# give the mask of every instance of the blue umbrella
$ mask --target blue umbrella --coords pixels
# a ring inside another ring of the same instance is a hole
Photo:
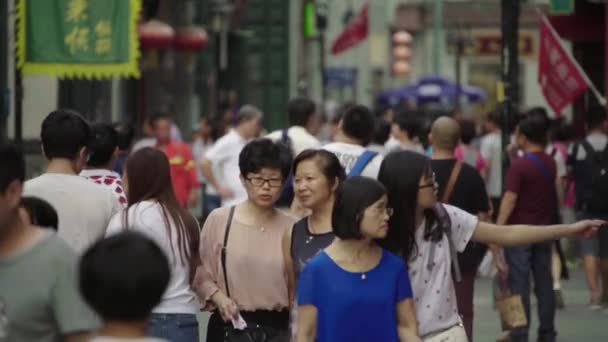
[[[454,103],[459,95],[469,103],[473,103],[485,100],[487,96],[485,91],[480,88],[471,86],[463,85],[459,87],[454,83],[443,77],[439,76],[426,76],[413,83],[400,88],[387,90],[380,94],[377,101],[382,104],[393,106],[408,100],[414,100],[417,104],[434,103]]]

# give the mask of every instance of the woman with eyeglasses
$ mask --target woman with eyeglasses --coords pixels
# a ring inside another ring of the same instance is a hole
[[[282,249],[282,238],[287,229],[293,225],[293,219],[274,208],[289,173],[292,159],[289,149],[283,145],[267,139],[259,139],[251,142],[244,147],[239,157],[240,178],[248,196],[247,200],[233,207],[217,209],[211,212],[204,225],[201,235],[200,255],[202,264],[197,273],[195,286],[205,309],[213,312],[208,327],[207,341],[223,341],[226,333],[234,333],[233,322],[238,322],[241,316],[248,326],[256,329],[255,335],[263,334],[269,338],[287,336],[289,320],[289,303],[286,270]]]
[[[384,186],[377,181],[370,178],[356,176],[345,180],[337,190],[331,221],[335,240],[325,249],[319,253],[308,262],[301,274],[298,285],[298,319],[297,342],[355,341],[368,342],[419,341],[414,307],[407,269],[402,259],[378,246],[376,240],[386,237],[389,217],[393,214],[393,210],[387,207],[388,200]]]
[[[426,341],[468,341],[458,312],[451,268],[457,252],[462,252],[470,240],[484,243],[508,246],[556,239],[566,236],[578,235],[587,236],[594,233],[604,222],[595,220],[584,221],[570,225],[538,226],[523,225],[501,226],[479,221],[477,217],[453,206],[437,203],[437,186],[433,178],[429,159],[421,154],[407,151],[402,151],[387,155],[381,166],[378,180],[388,189],[388,205],[396,209],[389,222],[389,229],[385,239],[381,242],[382,246],[399,255],[408,265],[420,335]]]

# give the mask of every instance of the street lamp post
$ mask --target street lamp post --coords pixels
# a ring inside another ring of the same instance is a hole
[[[448,36],[448,40],[454,48],[455,61],[455,76],[456,90],[454,108],[456,110],[460,109],[461,103],[462,72],[461,63],[462,65],[462,58],[466,51],[473,43],[471,36],[470,28],[465,29],[460,27],[455,30],[456,31]]]
[[[323,107],[327,98],[327,88],[325,79],[326,69],[326,37],[325,33],[327,26],[328,3],[324,0],[315,0],[316,20],[316,27],[318,31],[319,47],[319,64],[321,76],[321,100],[322,105]]]
[[[212,4],[212,28],[215,38],[215,77],[214,83],[215,87],[215,104],[214,108],[217,115],[221,115],[220,110],[221,101],[226,97],[228,91],[226,85],[226,74],[228,66],[228,45],[229,17],[233,10],[233,4],[225,0],[214,0]]]
[[[521,8],[520,0],[501,0],[501,22],[502,38],[501,61],[501,78],[504,88],[504,100],[502,108],[502,131],[503,159],[503,178],[508,167],[508,159],[506,156],[506,148],[509,144],[511,132],[515,116],[516,108],[518,101],[518,76],[519,72],[518,55],[518,41],[519,19]]]

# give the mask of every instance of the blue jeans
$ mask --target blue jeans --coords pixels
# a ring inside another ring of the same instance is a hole
[[[206,219],[206,218],[211,212],[212,211],[220,207],[221,207],[222,198],[220,196],[216,195],[210,195],[206,193],[205,193],[203,201],[203,218]]]
[[[538,341],[547,342],[555,342],[556,334],[554,323],[555,317],[555,300],[553,288],[553,283],[551,271],[551,246],[553,241],[541,243],[505,248],[505,255],[509,268],[509,272],[508,279],[511,290],[514,294],[520,294],[524,305],[528,322],[528,326],[511,330],[511,340],[515,342],[528,342],[528,332],[531,319],[530,312],[530,273],[532,273],[534,284],[534,289],[538,304],[539,329],[538,330]]]
[[[173,342],[199,342],[199,329],[196,315],[192,314],[152,314],[148,326],[148,334],[153,337],[161,338]]]

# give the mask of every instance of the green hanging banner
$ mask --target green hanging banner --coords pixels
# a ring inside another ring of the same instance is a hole
[[[122,77],[140,77],[137,62],[139,55],[137,29],[137,23],[142,0],[19,0],[17,4],[17,43],[18,65],[25,74],[49,74],[64,78],[99,78]]]

